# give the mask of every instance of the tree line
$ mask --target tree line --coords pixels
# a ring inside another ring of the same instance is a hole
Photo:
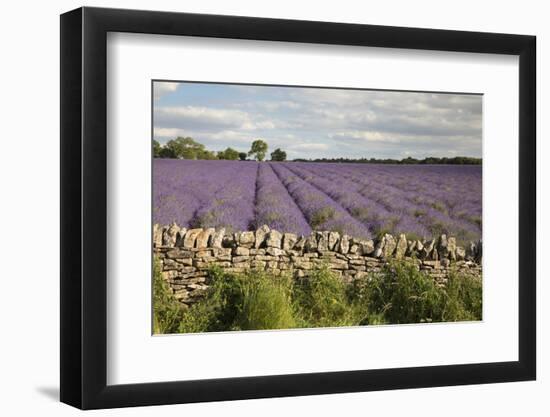
[[[258,139],[253,141],[249,152],[240,152],[228,146],[225,150],[219,151],[211,151],[206,149],[204,145],[196,141],[190,137],[177,137],[162,145],[157,141],[153,139],[153,158],[160,158],[183,159],[208,160],[246,160],[251,156],[258,161],[264,161],[268,150],[268,145],[265,141]],[[285,161],[287,157],[286,152],[277,147],[270,155],[272,161]]]
[[[346,158],[328,158],[306,159],[294,159],[295,162],[317,162],[340,163],[354,163],[377,164],[387,164],[410,165],[414,164],[423,165],[435,165],[439,164],[448,165],[482,165],[482,159],[478,158],[461,156],[455,157],[427,157],[422,159],[418,159],[410,157],[405,158],[400,160],[388,158],[387,159],[367,158],[360,158],[356,159]]]
[[[191,159],[200,160],[240,160],[244,161],[251,157],[257,161],[261,161],[265,160],[268,150],[268,145],[263,139],[257,139],[252,142],[249,152],[240,152],[230,147],[220,151],[213,151],[206,149],[204,145],[196,141],[190,137],[177,137],[162,145],[157,141],[153,139],[153,158]],[[293,159],[296,162],[352,163],[413,165],[411,164],[426,165],[434,165],[438,164],[449,165],[482,165],[482,159],[472,157],[459,156],[455,157],[428,157],[421,159],[409,157],[402,159],[396,159],[388,158],[384,159],[372,158],[339,158]],[[271,161],[287,161],[287,155],[285,151],[277,147],[270,155]]]

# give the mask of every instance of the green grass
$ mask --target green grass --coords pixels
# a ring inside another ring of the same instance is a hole
[[[325,267],[315,270],[307,277],[295,280],[288,276],[275,276],[263,271],[251,270],[244,274],[227,273],[217,268],[212,268],[209,273],[209,287],[203,299],[188,308],[183,308],[174,298],[167,284],[162,280],[159,268],[155,265],[154,292],[154,333],[194,333],[224,331],[329,327],[482,320],[482,290],[481,279],[462,275],[451,271],[446,287],[437,286],[431,277],[416,269],[413,264],[403,261],[392,261],[380,273],[372,274],[365,280],[357,280],[352,284],[344,284],[341,279]]]

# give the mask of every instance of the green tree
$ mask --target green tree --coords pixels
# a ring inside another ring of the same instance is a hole
[[[241,161],[245,161],[247,157],[247,153],[243,152],[240,152],[238,155],[238,156]]]
[[[205,146],[197,142],[191,137],[176,137],[178,138],[168,141],[165,147],[173,152],[176,158],[183,159],[204,159],[200,157],[203,151],[205,153]]]
[[[162,147],[159,142],[153,139],[153,157],[155,158],[159,158],[161,153]]]
[[[259,161],[263,161],[267,152],[268,148],[268,147],[267,143],[260,139],[258,139],[253,142],[250,150],[248,153],[249,156],[255,155],[253,156]]]
[[[416,159],[409,156],[408,158],[402,159],[401,163],[404,164],[418,164],[419,161]]]
[[[222,151],[218,152],[218,159],[229,160],[235,160],[239,159],[239,152],[230,147],[229,147]]]
[[[218,159],[218,158],[215,152],[206,150],[198,150],[196,154],[196,158],[194,159],[207,160],[214,160]]]
[[[285,151],[283,151],[279,148],[276,149],[276,150],[271,153],[271,160],[274,161],[285,161],[287,156]]]
[[[169,148],[165,146],[160,147],[159,156],[161,158],[168,158],[175,159],[178,157],[177,156],[172,148]]]

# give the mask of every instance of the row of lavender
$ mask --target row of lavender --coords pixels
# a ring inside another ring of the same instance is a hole
[[[314,230],[328,230],[361,238],[368,239],[388,233],[395,234],[406,233],[408,237],[420,240],[443,234],[456,236],[461,243],[481,239],[481,167],[465,166],[393,166],[352,164],[282,163],[221,161],[154,160],[154,222],[162,224],[177,223],[187,228],[223,228],[233,231],[254,230],[265,224],[274,229],[301,235],[308,235]]]

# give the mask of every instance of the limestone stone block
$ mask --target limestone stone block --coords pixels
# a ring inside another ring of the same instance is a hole
[[[255,233],[251,231],[247,231],[243,232],[240,232],[236,233],[235,239],[239,244],[240,245],[244,247],[251,248],[254,246],[255,238]]]
[[[162,227],[158,224],[154,224],[153,227],[153,246],[155,247],[159,247],[163,245],[162,239],[163,231]]]
[[[219,229],[214,231],[211,236],[210,239],[210,246],[214,248],[222,248],[223,246],[223,241],[225,234],[225,228],[221,228]]]
[[[277,257],[280,256],[284,255],[287,253],[283,250],[275,247],[269,247],[266,249],[266,253],[269,255]]]
[[[177,235],[180,230],[179,226],[175,223],[173,223],[173,224],[163,231],[162,241],[162,245],[165,246],[174,247],[176,243],[177,237]]]
[[[237,256],[249,256],[250,254],[250,250],[251,249],[239,246],[233,249],[233,254]]]
[[[295,244],[297,243],[298,239],[297,235],[292,233],[285,233],[283,236],[283,243],[282,247],[285,251],[293,249]]]
[[[282,236],[283,236],[281,232],[275,230],[271,230],[267,235],[266,244],[267,247],[281,248],[282,240]]]
[[[203,230],[202,228],[198,228],[194,229],[189,229],[185,235],[183,243],[183,247],[188,248],[194,248],[196,240],[199,235]]]
[[[264,244],[266,237],[270,231],[270,228],[266,225],[262,226],[256,230],[255,235],[255,242],[254,247],[257,249],[261,247]]]
[[[344,234],[341,238],[338,245],[338,251],[343,254],[347,254],[349,252],[350,246],[350,240],[351,240],[350,236]]]
[[[306,240],[304,250],[308,252],[313,252],[317,251],[317,239],[314,233],[312,233]]]
[[[404,256],[407,250],[408,245],[406,237],[404,234],[400,234],[398,241],[396,245],[395,254],[395,258],[398,259],[402,259]]]
[[[384,240],[383,257],[388,258],[393,255],[397,245],[397,243],[392,235],[388,234],[384,234]]]

